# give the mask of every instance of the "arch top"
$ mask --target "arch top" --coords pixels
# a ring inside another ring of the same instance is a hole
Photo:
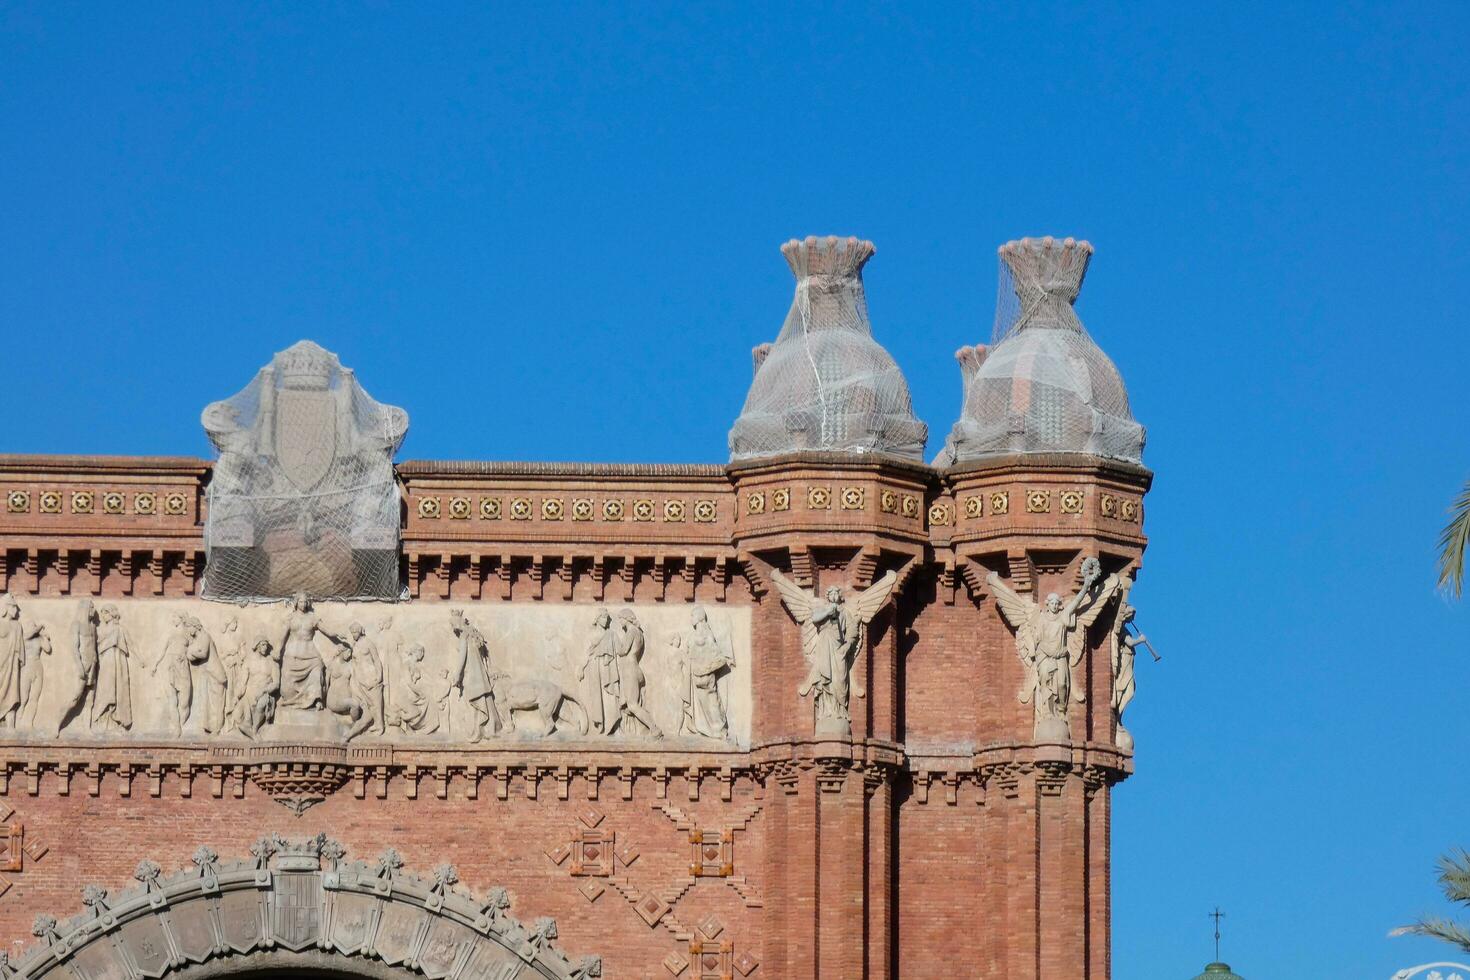
[[[459,878],[453,864],[439,864],[426,877],[405,872],[398,852],[388,848],[375,862],[345,861],[345,848],[324,835],[295,842],[274,834],[252,845],[250,859],[224,861],[205,845],[196,850],[190,868],[165,876],[156,862],[144,859],[133,874],[138,884],[114,897],[101,885],[82,888],[84,912],[61,923],[52,915],[38,915],[33,932],[41,941],[14,964],[0,951],[0,980],[158,980],[173,973],[197,977],[280,969],[295,954],[321,954],[312,968],[385,977],[393,974],[437,980],[511,980],[518,977],[557,980],[590,980],[601,976],[601,959],[594,954],[573,962],[556,945],[556,920],[544,916],[527,928],[509,915],[510,897],[504,888],[494,886],[480,900],[455,887]]]

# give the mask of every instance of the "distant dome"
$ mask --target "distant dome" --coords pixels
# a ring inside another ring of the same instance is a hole
[[[873,243],[852,238],[808,238],[803,241],[791,240],[781,250],[797,279],[795,298],[775,343],[762,345],[754,350],[755,372],[744,407],[728,436],[732,462],[807,450],[888,454],[921,460],[928,428],[914,416],[907,382],[892,356],[872,338],[862,279],[862,268],[875,251]]]
[[[1196,976],[1193,980],[1245,980],[1232,971],[1228,964],[1220,962],[1215,962],[1207,965],[1204,972]]]
[[[1073,308],[1093,250],[1089,243],[1049,238],[1013,240],[1000,248],[1001,282],[993,344],[958,351],[965,391],[963,409],[936,464],[943,465],[991,456],[1018,453],[1082,453],[1140,463],[1146,432],[1131,416],[1126,388],[1114,364],[1087,334]]]

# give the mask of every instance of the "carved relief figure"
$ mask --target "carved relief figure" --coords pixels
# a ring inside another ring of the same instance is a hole
[[[349,725],[347,741],[360,732],[359,726],[364,716],[363,706],[357,697],[353,681],[353,648],[350,642],[339,642],[336,654],[328,656],[324,661],[325,687],[325,709],[333,713],[346,716]]]
[[[318,632],[340,646],[346,643],[344,639],[323,627],[309,600],[304,593],[298,592],[294,597],[280,646],[282,672],[280,706],[310,709],[324,705],[324,662],[315,642]]]
[[[397,702],[399,686],[399,674],[404,666],[405,653],[402,640],[392,628],[392,617],[384,616],[378,621],[374,642],[383,671],[384,699],[384,717],[390,721],[396,717],[399,709]]]
[[[624,609],[619,612],[615,626],[617,633],[617,665],[624,729],[636,734],[640,729],[651,734],[656,738],[662,738],[663,733],[644,705],[645,677],[640,664],[647,644],[645,632],[631,609]]]
[[[1034,703],[1036,739],[1065,740],[1070,736],[1067,715],[1070,700],[1085,701],[1085,686],[1082,676],[1073,676],[1084,659],[1086,630],[1095,621],[1117,586],[1117,577],[1110,577],[1099,591],[1093,588],[1101,573],[1097,559],[1088,559],[1083,566],[1083,585],[1076,595],[1064,603],[1058,594],[1050,593],[1043,606],[1010,590],[993,571],[987,577],[1001,615],[1016,631],[1016,648],[1026,672],[1019,698],[1022,703]]]
[[[45,625],[38,623],[29,623],[22,618],[24,638],[24,661],[22,665],[20,679],[21,705],[18,718],[19,726],[30,729],[35,727],[36,715],[44,685],[45,667],[44,660],[50,657],[53,651],[51,639]]]
[[[1113,628],[1110,635],[1110,649],[1113,680],[1113,706],[1116,729],[1115,743],[1122,749],[1131,751],[1135,744],[1131,734],[1122,724],[1123,713],[1134,698],[1136,692],[1135,671],[1136,646],[1147,644],[1146,637],[1141,633],[1134,635],[1129,633],[1128,627],[1136,615],[1136,609],[1127,601],[1133,584],[1131,576],[1125,576],[1119,579],[1118,588],[1119,601]]]
[[[887,601],[897,582],[897,576],[891,571],[848,603],[839,588],[827,588],[824,601],[804,590],[773,568],[771,575],[785,606],[802,628],[803,651],[809,666],[808,674],[798,690],[800,697],[814,697],[815,726],[817,734],[851,734],[849,695],[864,696],[863,690],[849,680],[856,656],[864,646],[867,625]]]
[[[236,705],[241,702],[240,695],[245,678],[247,653],[237,617],[231,616],[225,624],[217,644],[225,676],[225,686],[224,699],[225,709],[222,732],[227,732],[240,726],[236,712]]]
[[[451,627],[459,642],[457,660],[451,676],[453,685],[470,705],[474,713],[474,731],[470,741],[477,742],[483,738],[485,725],[493,725],[492,734],[498,731],[504,719],[504,711],[496,709],[488,647],[482,633],[467,621],[462,611],[454,609],[451,613]]]
[[[171,730],[176,736],[182,733],[183,727],[190,715],[193,697],[192,677],[188,659],[188,648],[191,637],[187,628],[187,618],[181,614],[175,614],[171,619],[170,634],[149,675],[156,678],[161,667],[166,667],[165,680],[167,687]]]
[[[202,694],[201,705],[204,732],[215,735],[223,731],[226,704],[227,672],[212,636],[199,619],[190,616],[184,625],[188,636],[187,657],[191,666],[200,668]]]
[[[687,634],[674,638],[673,645],[681,649],[680,662],[681,679],[680,684],[681,712],[679,734],[687,733],[723,740],[728,737],[728,712],[719,684],[734,666],[735,660],[729,644],[717,637],[709,622],[706,610],[697,604],[691,612],[691,623]]]
[[[397,672],[392,701],[394,705],[391,724],[404,731],[427,735],[437,731],[440,725],[440,709],[439,698],[432,696],[422,666],[425,653],[422,644],[414,644],[406,651],[403,662]]]
[[[618,676],[618,634],[613,630],[611,617],[605,609],[599,609],[595,617],[592,636],[588,644],[584,660],[577,673],[577,681],[585,683],[586,707],[592,731],[609,736],[617,729],[623,715],[622,708],[623,699]]]
[[[97,616],[91,599],[82,599],[78,605],[71,633],[73,658],[78,678],[77,687],[57,726],[58,732],[80,713],[85,721],[90,721],[96,681],[98,654]]]
[[[566,705],[576,708],[575,719],[579,734],[586,735],[589,731],[588,712],[582,704],[551,681],[537,680],[512,681],[505,673],[496,672],[493,676],[494,695],[493,704],[497,710],[501,727],[514,733],[518,730],[514,720],[514,711],[535,711],[544,727],[542,734],[551,735],[557,731]]]
[[[369,730],[380,735],[386,732],[384,712],[384,678],[383,669],[376,646],[359,623],[353,622],[348,629],[352,640],[351,663],[351,682],[353,696],[362,709],[362,716],[347,734],[348,740]]]
[[[270,643],[265,637],[261,636],[256,639],[251,651],[242,667],[242,675],[236,690],[236,700],[231,708],[231,713],[238,721],[239,730],[248,738],[256,738],[261,728],[273,719],[276,699],[279,692],[281,671],[273,655]]]
[[[103,730],[130,729],[133,723],[130,676],[131,640],[122,624],[119,611],[115,605],[107,604],[100,610],[100,623],[97,631],[98,649],[97,679],[89,723],[94,731]]]

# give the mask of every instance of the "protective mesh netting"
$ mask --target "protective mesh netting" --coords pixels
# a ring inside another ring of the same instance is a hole
[[[1000,284],[991,346],[979,345],[957,351],[964,383],[964,406],[936,463],[942,465],[992,455],[1016,453],[1076,452],[1140,463],[1146,431],[1131,415],[1126,389],[1116,367],[1089,336],[1073,308],[1094,249],[1088,242],[1047,237],[1009,242],[1000,248]]]
[[[239,394],[206,407],[201,420],[218,453],[207,495],[205,597],[235,600],[273,600],[303,592],[314,598],[401,598],[403,591],[399,573],[400,497],[391,460],[406,432],[409,417],[402,409],[373,401],[335,354],[304,340],[277,354]]]
[[[876,452],[921,459],[928,428],[914,416],[907,382],[894,360],[873,338],[864,293],[861,269],[875,251],[871,242],[850,238],[809,238],[784,244],[781,250],[797,279],[795,299],[775,342],[755,348],[755,374],[742,412],[728,436],[732,462],[804,450],[829,450],[858,453]]]

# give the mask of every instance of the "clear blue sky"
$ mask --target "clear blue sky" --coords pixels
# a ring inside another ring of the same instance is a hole
[[[240,388],[272,352],[305,335],[339,351],[378,398],[407,407],[413,421],[404,457],[719,461],[749,378],[749,348],[776,335],[793,285],[776,247],[790,236],[855,233],[878,243],[867,277],[875,331],[905,369],[936,450],[960,405],[954,348],[989,337],[998,243],[1027,233],[1089,237],[1098,251],[1078,309],[1120,367],[1150,435],[1149,557],[1135,600],[1166,661],[1140,664],[1137,775],[1115,794],[1115,969],[1120,980],[1190,977],[1210,955],[1208,910],[1225,907],[1225,954],[1249,979],[1383,975],[1450,950],[1385,932],[1436,904],[1434,856],[1470,840],[1466,767],[1470,610],[1434,593],[1433,543],[1446,505],[1470,469],[1464,389],[1470,189],[1468,7],[1464,3],[1056,5],[642,5],[635,15],[596,5],[5,5],[0,8],[0,298],[7,418],[2,448],[22,452],[204,453],[199,408]]]

